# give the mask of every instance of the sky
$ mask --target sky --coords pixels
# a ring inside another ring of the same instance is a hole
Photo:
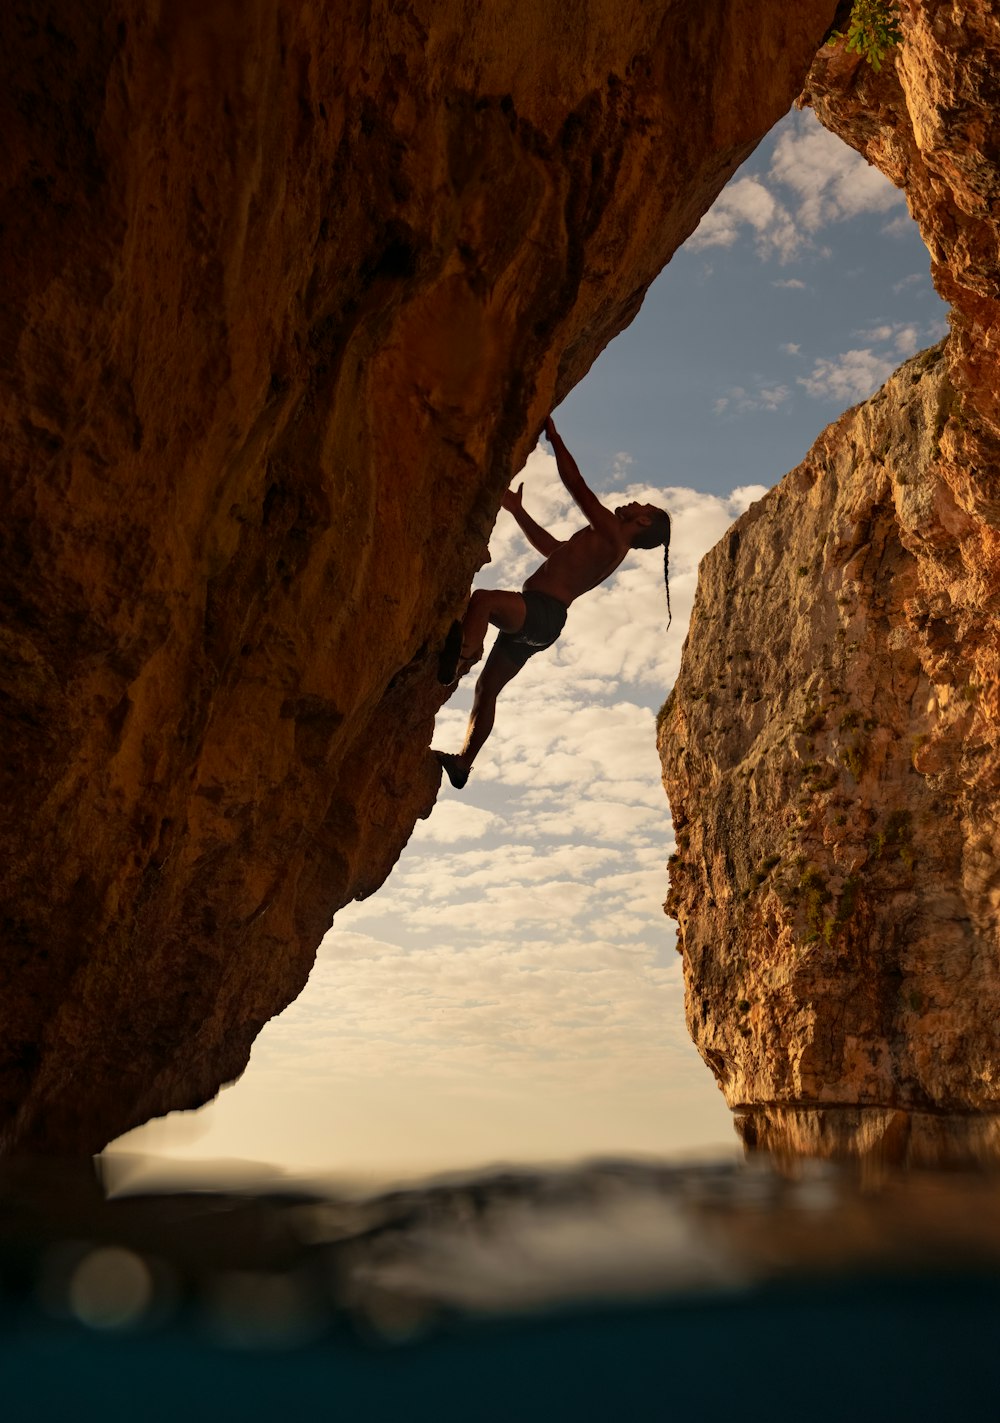
[[[609,582],[574,605],[558,645],[532,659],[500,697],[496,727],[463,793],[446,785],[380,893],[339,913],[303,995],[260,1034],[244,1077],[197,1113],[176,1114],[121,1138],[117,1152],[154,1152],[183,1175],[196,1162],[259,1162],[286,1174],[331,1176],[345,1184],[372,1187],[443,1171],[626,1155],[684,1157],[737,1152],[729,1111],[686,1033],[675,925],[662,914],[673,835],[655,747],[655,716],[677,674],[701,557],[745,509],[800,461],[827,422],[872,393],[904,359],[946,334],[946,308],[930,286],[928,257],[900,193],[806,112],[791,112],[758,147],[651,289],[641,312],[555,413],[558,427],[595,492],[612,506],[632,498],[664,505],[672,515],[670,630],[666,625],[661,551],[633,552]],[[561,488],[548,447],[541,445],[520,474],[527,511],[559,537],[584,522]],[[478,585],[518,588],[539,559],[502,510]],[[439,715],[434,745],[458,750],[471,702],[470,676]]]

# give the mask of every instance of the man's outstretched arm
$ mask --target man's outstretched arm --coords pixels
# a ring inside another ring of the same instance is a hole
[[[618,527],[614,514],[603,505],[585,482],[574,459],[559,436],[552,420],[549,416],[545,423],[545,433],[552,447],[560,477],[564,485],[591,525],[599,533]]]
[[[523,508],[522,497],[523,484],[519,484],[515,491],[507,490],[502,499],[502,507],[512,514],[521,529],[535,549],[545,557],[549,556],[559,544],[558,540],[531,518]]]

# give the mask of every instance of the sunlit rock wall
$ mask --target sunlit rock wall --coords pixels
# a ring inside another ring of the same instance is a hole
[[[1000,579],[1000,413],[996,356],[998,334],[997,125],[1000,24],[995,6],[904,4],[905,40],[896,62],[878,75],[841,49],[822,51],[805,91],[823,121],[901,183],[932,254],[933,279],[953,305],[951,337],[905,365],[874,398],[831,425],[798,468],[744,517],[704,562],[680,678],[662,718],[660,746],[678,834],[668,905],[680,922],[689,1025],[751,1144],[834,1155],[882,1151],[896,1159],[943,1160],[997,1151],[1000,1102]]]
[[[467,0],[318,4],[255,0],[11,3],[0,14],[0,233],[3,495],[0,622],[2,956],[0,960],[0,1145],[87,1151],[154,1113],[202,1102],[242,1070],[259,1027],[299,992],[336,908],[377,888],[436,793],[439,770],[427,750],[437,703],[436,652],[482,561],[502,490],[531,447],[545,414],[635,314],[649,283],[757,141],[791,104],[833,13],[833,0],[738,0],[485,4]]]

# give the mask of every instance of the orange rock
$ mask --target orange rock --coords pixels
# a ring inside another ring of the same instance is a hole
[[[755,144],[792,103],[835,8],[834,0],[717,0],[696,6],[597,0],[574,6],[451,0],[288,5],[277,0],[80,5],[74,0],[5,5],[0,23],[5,188],[0,203],[5,485],[0,582],[5,779],[0,799],[4,932],[0,1068],[0,1146],[90,1151],[149,1115],[199,1104],[243,1070],[255,1034],[299,992],[337,907],[379,886],[437,789],[440,770],[427,749],[439,697],[435,654],[482,561],[501,495],[548,413],[635,314],[648,285]]]

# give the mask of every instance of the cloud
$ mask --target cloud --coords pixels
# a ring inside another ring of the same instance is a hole
[[[796,223],[809,232],[816,232],[827,225],[866,213],[884,213],[905,204],[904,196],[881,172],[821,125],[812,113],[800,113],[777,140],[768,177],[796,195]]]
[[[775,410],[789,398],[790,392],[788,387],[784,385],[766,387],[761,385],[757,395],[758,407],[767,410]]]
[[[923,346],[939,340],[947,331],[947,323],[937,317],[922,327],[916,323],[882,322],[857,330],[854,334],[867,345],[850,350],[832,358],[817,358],[808,377],[798,377],[797,382],[813,398],[852,403],[867,398],[879,388],[903,360],[915,354]]]
[[[869,348],[850,350],[833,359],[825,358],[816,359],[810,376],[798,378],[798,382],[813,398],[851,403],[868,398],[884,383],[895,368],[894,361],[875,355]]]
[[[736,518],[743,513],[754,503],[758,501],[768,493],[768,487],[761,485],[738,486],[730,496],[729,505]]]
[[[788,355],[797,355],[801,353],[801,347],[800,343],[786,342],[781,344],[779,349],[784,353]]]
[[[926,274],[918,272],[909,274],[895,282],[892,289],[895,294],[899,294],[905,290],[914,286],[923,284],[926,280]]]
[[[613,479],[620,480],[624,479],[629,468],[634,462],[633,457],[626,452],[618,452],[613,456],[612,469]]]
[[[893,340],[896,351],[901,355],[905,357],[915,354],[920,347],[921,342],[920,333],[918,327],[912,324],[906,324],[895,331]]]
[[[689,250],[696,251],[711,247],[729,247],[735,244],[747,226],[753,230],[759,255],[763,258],[776,256],[781,260],[788,260],[798,250],[800,239],[789,212],[757,177],[747,177],[730,181],[686,245]]]
[[[449,944],[413,953],[404,945],[354,931],[335,931],[325,945],[310,984],[309,1001],[292,1006],[255,1049],[254,1072],[274,1079],[289,1078],[300,1090],[316,1077],[341,1090],[365,1075],[398,1075],[401,1086],[409,1076],[483,1084],[520,1083],[528,1090],[580,1091],[597,1079],[605,1085],[641,1082],[646,1074],[676,1072],[681,1057],[662,1025],[680,1013],[682,989],[677,959],[661,964],[645,946],[574,934],[571,929],[557,938],[505,947],[495,942],[478,951]],[[611,903],[654,897],[653,881],[640,873],[610,878],[590,896],[606,895]],[[552,893],[579,891],[579,886],[552,884]]]
[[[793,279],[780,279],[772,280],[771,285],[777,288],[795,290],[802,290],[806,289],[806,283],[799,279],[791,278]]]
[[[789,387],[783,384],[766,385],[760,382],[752,392],[741,386],[732,387],[725,396],[717,398],[713,404],[713,411],[716,415],[744,413],[756,411],[775,411],[789,399],[791,394]]]
[[[913,230],[913,220],[908,213],[900,213],[882,226],[881,231],[883,235],[891,237],[903,237]]]
[[[428,824],[425,837],[437,843],[462,842],[481,839],[496,822],[497,817],[481,808],[449,799],[441,805],[439,811]]]
[[[494,732],[462,796],[445,785],[429,820],[419,822],[393,873],[377,895],[340,911],[302,996],[260,1034],[241,1086],[213,1103],[205,1136],[186,1154],[251,1151],[272,1159],[392,1172],[476,1162],[511,1150],[562,1159],[594,1148],[669,1151],[680,1112],[686,1139],[727,1142],[732,1131],[725,1105],[685,1033],[681,968],[673,927],[661,910],[673,837],[655,744],[655,713],[675,677],[702,555],[764,489],[748,484],[723,497],[633,482],[627,452],[605,474],[609,505],[635,498],[664,505],[672,515],[671,582],[674,623],[667,633],[660,551],[636,551],[606,584],[575,603],[557,646],[533,659],[502,693]],[[522,474],[528,511],[559,535],[582,524],[545,448],[531,455]],[[507,514],[501,513],[479,583],[516,588],[539,561]],[[471,701],[471,676],[439,715],[435,745],[459,745]]]
[[[817,248],[816,237],[826,226],[867,214],[891,213],[905,203],[903,195],[875,168],[822,126],[810,111],[793,116],[777,140],[766,178],[754,175],[731,180],[687,243],[689,251],[732,246],[749,231],[761,260],[777,259],[782,264]],[[905,231],[910,220],[903,212],[891,219],[884,230]],[[795,278],[774,285],[800,290],[805,284]]]

